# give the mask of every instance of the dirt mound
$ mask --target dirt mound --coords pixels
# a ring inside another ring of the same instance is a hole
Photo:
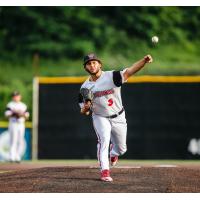
[[[182,167],[168,168],[147,167],[135,168],[116,168],[112,169],[112,176],[114,180],[112,183],[99,181],[99,169],[95,168],[84,167],[48,167],[7,172],[0,174],[0,192],[5,192],[9,193],[14,192],[19,192],[21,193],[26,192],[43,193],[47,192],[60,193],[109,193],[156,193],[193,192],[200,192],[200,169],[190,169]]]

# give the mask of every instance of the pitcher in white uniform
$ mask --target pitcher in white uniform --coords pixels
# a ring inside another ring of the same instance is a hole
[[[28,119],[29,115],[29,113],[27,110],[27,105],[22,102],[21,101],[21,95],[18,91],[14,91],[12,95],[12,101],[8,103],[6,108],[5,115],[8,119],[9,117],[9,126],[8,128],[10,136],[10,160],[8,161],[14,162],[18,162],[18,164],[21,160],[21,154],[24,148],[24,144],[25,126],[25,120]]]
[[[79,94],[79,104],[81,109],[81,113],[86,115],[90,112],[92,112],[93,125],[98,139],[97,151],[97,155],[100,167],[101,173],[101,181],[113,181],[110,175],[110,165],[112,166],[116,165],[119,156],[123,155],[127,150],[126,140],[127,132],[127,125],[125,116],[125,112],[122,104],[121,95],[121,88],[122,84],[126,82],[128,78],[144,67],[146,63],[151,63],[153,60],[151,55],[147,55],[143,58],[135,63],[131,66],[120,71],[102,71],[102,61],[94,54],[92,53],[85,56],[83,64],[85,69],[91,76],[82,84],[81,88],[86,88],[92,91],[94,97],[92,102],[84,102],[81,94]]]

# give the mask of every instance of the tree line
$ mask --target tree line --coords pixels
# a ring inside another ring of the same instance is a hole
[[[18,59],[22,57],[33,55],[35,52],[39,52],[42,56],[57,59],[64,57],[75,59],[81,56],[90,49],[107,50],[116,51],[129,48],[131,43],[136,40],[141,41],[151,37],[156,34],[162,39],[163,44],[171,42],[182,43],[188,40],[194,42],[200,39],[200,7],[156,7],[152,6],[146,7],[129,6],[118,7],[103,6],[91,7],[82,6],[70,7],[54,7],[50,6],[42,7],[0,7],[0,43],[1,59],[10,59],[10,57]]]

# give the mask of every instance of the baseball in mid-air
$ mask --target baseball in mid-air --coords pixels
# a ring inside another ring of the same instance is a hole
[[[152,43],[156,44],[157,42],[158,44],[159,38],[157,36],[153,36],[152,39]]]

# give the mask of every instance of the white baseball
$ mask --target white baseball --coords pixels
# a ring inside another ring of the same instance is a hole
[[[159,39],[157,36],[153,36],[152,39],[153,44],[154,43],[158,43]]]

